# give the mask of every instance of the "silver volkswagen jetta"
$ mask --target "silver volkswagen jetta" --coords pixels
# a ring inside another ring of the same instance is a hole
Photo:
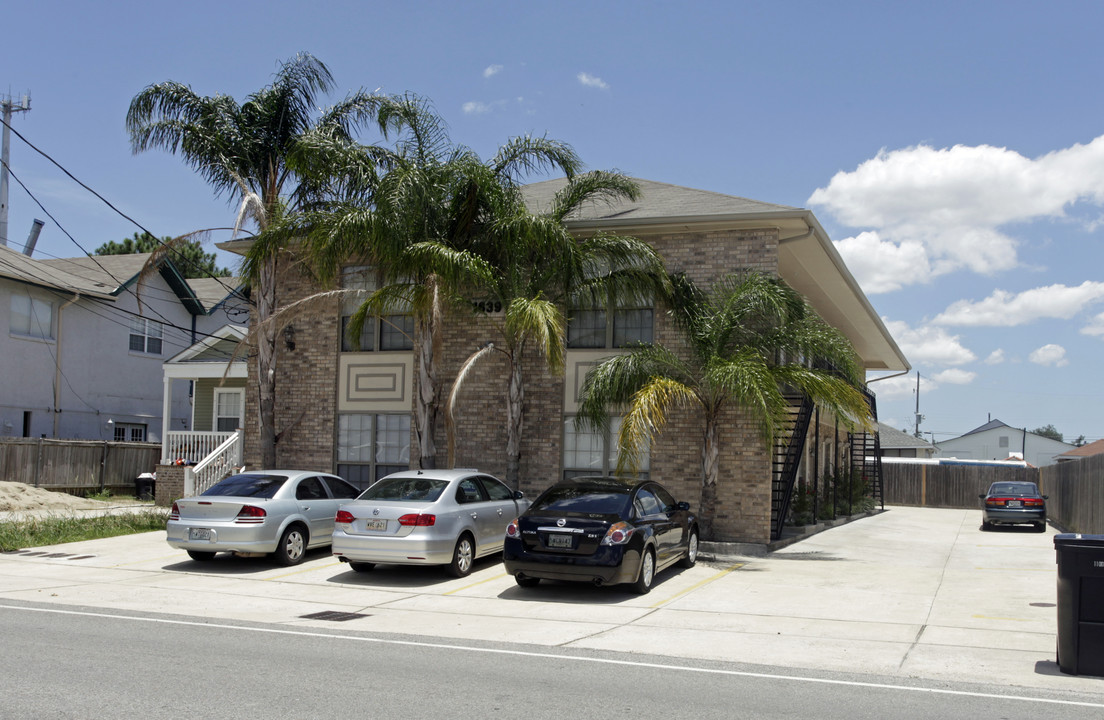
[[[388,475],[368,488],[354,501],[343,504],[336,514],[332,545],[333,555],[359,573],[372,570],[377,563],[431,565],[446,565],[450,573],[458,578],[468,575],[476,558],[502,551],[506,525],[530,504],[520,492],[512,490],[494,477],[474,469],[412,470]]]

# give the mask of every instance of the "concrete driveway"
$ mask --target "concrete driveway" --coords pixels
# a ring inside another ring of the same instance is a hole
[[[1053,532],[1035,533],[1027,527],[981,532],[979,511],[891,507],[885,512],[821,532],[763,557],[716,558],[690,569],[664,571],[649,595],[639,596],[614,588],[544,582],[537,589],[519,589],[496,560],[481,560],[469,578],[451,579],[437,568],[379,566],[373,573],[355,574],[325,551],[315,551],[298,567],[282,569],[263,559],[241,559],[222,554],[211,563],[196,563],[166,545],[163,532],[40,548],[0,555],[0,599],[326,628],[386,633],[628,652],[901,677],[998,684],[1104,694],[1104,679],[1062,675],[1055,664],[1056,578]]]

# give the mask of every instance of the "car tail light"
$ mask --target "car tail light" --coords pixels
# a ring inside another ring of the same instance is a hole
[[[632,525],[626,522],[613,523],[600,543],[604,545],[622,545],[626,544],[634,533],[635,529]]]
[[[1010,498],[1002,497],[990,497],[986,499],[986,507],[1004,507],[1007,503]]]
[[[235,523],[262,523],[268,513],[263,508],[250,505],[243,505],[235,519]]]
[[[1029,506],[1040,507],[1045,505],[1044,500],[1037,498],[1024,498],[1023,501],[1024,506]]]
[[[517,517],[508,524],[506,531],[506,537],[518,539],[521,535]]]
[[[339,510],[336,514],[335,519],[335,523],[341,523],[346,524],[353,523],[355,520],[353,514],[348,511],[344,510]]]
[[[169,520],[179,520],[179,509],[177,503],[173,502],[172,506],[170,511]]]
[[[398,521],[401,526],[435,526],[436,516],[432,514],[407,514],[400,517]]]

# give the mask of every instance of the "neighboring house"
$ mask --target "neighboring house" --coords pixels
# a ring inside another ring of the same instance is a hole
[[[1080,446],[1059,455],[1055,456],[1055,460],[1059,463],[1081,460],[1088,457],[1104,454],[1104,439]]]
[[[614,231],[646,239],[664,257],[670,272],[684,272],[701,285],[738,270],[751,269],[778,275],[807,298],[820,315],[848,336],[867,371],[906,371],[910,365],[843,262],[824,230],[810,211],[650,181],[639,181],[643,194],[639,202],[596,205],[567,223],[577,235]],[[342,336],[342,327],[352,308],[332,299],[326,305],[310,304],[312,316],[293,320],[292,342],[278,342],[276,378],[277,463],[282,466],[331,470],[360,485],[413,463],[411,419],[417,354],[401,333],[386,332],[402,322],[372,325],[355,345]],[[588,338],[605,337],[605,342],[578,347],[570,340],[565,375],[553,377],[535,355],[526,364],[525,426],[520,489],[531,497],[566,474],[611,472],[616,461],[615,438],[574,428],[578,392],[586,371],[602,358],[619,352],[615,334],[625,342],[648,339],[676,347],[681,337],[661,307],[650,306],[587,312]],[[852,450],[845,424],[806,408],[804,418],[817,453],[807,452],[804,434],[783,451],[796,459],[787,482],[771,462],[776,450],[764,446],[754,424],[734,409],[725,417],[715,539],[764,543],[779,534],[795,472],[810,480],[823,469],[839,468],[850,458],[877,457],[868,449]],[[505,470],[505,361],[494,353],[471,370],[459,395],[455,420],[456,466],[473,466],[501,476]],[[700,422],[689,412],[674,415],[639,469],[696,506],[700,495]],[[440,375],[446,394],[464,359],[495,336],[494,317],[465,315],[446,325],[441,350]],[[281,307],[319,291],[290,258],[281,261],[277,295]],[[535,210],[545,207],[564,181],[553,180],[524,187],[526,199]],[[257,422],[246,421],[246,463],[259,461]],[[246,416],[257,416],[256,364],[251,360]],[[438,468],[448,463],[444,410],[436,439]],[[242,243],[219,245],[241,253]]]
[[[878,428],[882,457],[930,459],[936,454],[937,450],[935,446],[928,442],[902,431],[896,429],[883,423],[878,423]]]
[[[0,435],[100,440],[161,441],[166,417],[171,428],[188,429],[192,417],[190,387],[183,385],[171,392],[169,413],[162,412],[165,399],[162,362],[226,323],[221,309],[230,307],[222,302],[236,290],[233,279],[219,279],[220,292],[201,282],[208,307],[168,259],[141,280],[148,254],[116,255],[50,260],[34,259],[0,246],[0,353],[8,370],[0,381]],[[209,314],[217,306],[219,314]]]
[[[1015,428],[995,419],[956,438],[936,443],[940,456],[946,459],[973,460],[1021,460],[1036,468],[1054,464],[1058,456],[1073,449],[1073,445],[1028,432],[1025,428]]]

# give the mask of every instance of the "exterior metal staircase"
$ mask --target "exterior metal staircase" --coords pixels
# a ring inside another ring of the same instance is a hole
[[[809,426],[813,411],[813,404],[809,398],[803,395],[786,395],[790,405],[789,419],[783,432],[778,435],[772,450],[772,460],[771,539],[776,540],[780,538],[791,503]]]
[[[884,493],[880,441],[880,435],[875,431],[870,433],[865,432],[849,434],[853,469],[858,469],[865,484],[869,484],[871,496],[880,507],[884,510]],[[864,387],[862,391],[867,400],[871,416],[875,424],[877,423],[876,398],[873,393]]]

